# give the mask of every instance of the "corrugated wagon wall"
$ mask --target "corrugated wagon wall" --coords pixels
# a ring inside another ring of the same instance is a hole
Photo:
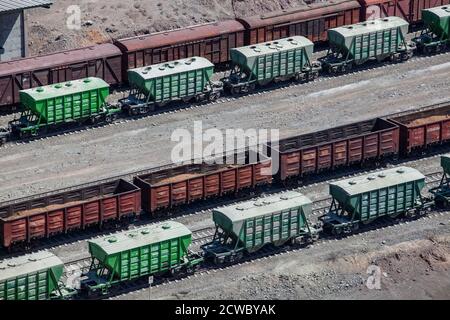
[[[0,14],[0,61],[5,61],[26,56],[25,34],[25,30],[24,11],[14,11]]]

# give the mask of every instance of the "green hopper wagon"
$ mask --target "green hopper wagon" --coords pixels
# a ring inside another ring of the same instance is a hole
[[[109,94],[109,86],[103,79],[92,77],[83,79],[24,90],[20,91],[20,99],[23,109],[20,119],[16,119],[10,122],[11,132],[15,135],[21,137],[35,135],[41,131],[71,123],[81,124],[89,121],[92,123],[103,121],[112,121],[115,117],[119,109],[107,105],[106,100]]]
[[[202,260],[199,256],[188,251],[192,240],[192,232],[182,224],[170,221],[166,223],[143,227],[88,241],[89,250],[92,260],[89,272],[82,279],[81,286],[82,292],[106,294],[109,288],[115,284],[140,278],[145,276],[160,275],[168,273],[175,274],[181,272],[193,272]]]
[[[340,27],[328,30],[329,50],[327,55],[321,59],[323,69],[330,73],[344,72],[350,69],[355,65],[360,65],[371,59],[375,59],[379,61],[390,59],[395,62],[408,60],[413,54],[413,44],[407,43],[405,38],[408,32],[409,24],[404,20],[398,17],[392,16]]]
[[[279,81],[293,79],[300,81],[305,81],[312,80],[319,75],[320,66],[316,63],[312,63],[313,43],[308,39],[301,36],[295,36],[288,38],[284,38],[279,40],[231,49],[230,54],[232,62],[232,69],[230,75],[224,79],[224,86],[233,93],[247,92],[252,90],[258,85],[263,86],[273,81]]]
[[[354,178],[347,179],[336,182],[330,183],[330,194],[332,197],[332,203],[328,213],[320,218],[323,222],[323,228],[325,232],[334,234],[349,233],[358,229],[360,223],[369,224],[379,217],[388,216],[394,218],[401,214],[415,215],[422,212],[427,204],[426,200],[422,197],[421,192],[425,184],[425,179],[424,175],[415,169],[408,167],[398,167]]]
[[[6,260],[0,263],[0,300],[44,300],[62,298],[67,297],[69,292],[60,284],[60,280],[63,274],[64,266],[62,261],[52,253],[45,251],[40,252]]]
[[[430,192],[434,195],[434,199],[436,204],[441,207],[446,207],[450,206],[450,154],[446,154],[441,156],[441,166],[443,170],[443,175],[439,185],[440,186],[430,189]]]
[[[446,5],[444,6],[436,7],[422,10],[422,18],[426,28],[421,34],[420,36],[413,39],[417,46],[418,50],[429,54],[443,51],[448,44],[450,44],[450,5]]]
[[[291,240],[307,240],[312,238],[313,234],[307,219],[312,209],[312,203],[307,197],[296,191],[289,191],[279,195],[275,195],[230,206],[219,209],[213,210],[213,219],[216,226],[216,231],[212,242],[203,246],[207,258],[211,259],[218,264],[226,262],[231,262],[241,259],[245,253],[252,253],[257,251],[267,244],[280,246]]]
[[[220,97],[220,93],[223,85],[212,81],[214,66],[210,61],[202,57],[194,57],[128,70],[128,78],[131,88],[130,95],[126,98],[120,101],[124,109],[131,115],[143,114],[149,111],[153,111],[156,107],[161,107],[172,101],[181,100],[187,102],[193,100],[199,101],[206,100],[213,101]]]

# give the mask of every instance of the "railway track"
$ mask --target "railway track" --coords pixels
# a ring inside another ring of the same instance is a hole
[[[65,263],[64,274],[62,278],[63,283],[75,280],[83,273],[88,272],[91,261],[90,256],[85,256]],[[195,253],[200,250],[200,246],[213,240],[215,230],[215,226],[209,226],[198,229],[192,231],[192,249]],[[392,219],[387,217],[380,219],[369,225],[361,227],[355,234],[357,234],[392,226],[413,221],[417,218],[409,219],[405,218],[399,219]],[[324,197],[313,202],[312,210],[312,214],[308,219],[311,226],[318,222],[318,217],[325,214],[331,203],[331,197]],[[269,247],[261,249],[261,251],[245,259],[241,262],[251,261],[283,252],[295,251],[298,247],[286,248],[274,248]],[[428,189],[436,186],[440,181],[442,175],[442,171],[436,171],[425,175],[425,182]],[[310,246],[314,246],[337,238],[333,236],[323,236],[316,242]],[[216,266],[206,265],[198,271],[203,272],[210,270],[215,270]],[[130,288],[129,284],[123,284],[120,290],[124,288]],[[172,281],[179,281],[183,278],[176,277]],[[170,282],[172,280],[164,278],[162,281]],[[435,210],[439,214],[445,211]],[[101,235],[96,238],[103,237],[106,235]]]
[[[432,219],[444,216],[450,216],[450,211],[438,210],[414,220],[406,219],[400,219],[396,220],[384,219],[370,226],[360,228],[356,233],[338,238],[334,237],[324,237],[313,243],[305,246],[300,244],[288,246],[281,248],[267,246],[263,248],[257,253],[243,259],[236,263],[222,266],[216,266],[208,265],[201,268],[193,275],[188,275],[183,277],[171,278],[165,278],[160,281],[154,283],[151,287],[156,288],[187,280],[196,277],[201,277],[205,275],[240,267],[247,264],[261,262],[275,257],[297,253],[304,250],[316,248],[323,244],[341,241],[350,237],[364,237],[367,233],[380,232],[387,229],[410,224],[428,219]],[[105,298],[113,300],[125,295],[145,290],[148,290],[149,286],[147,282],[143,280],[135,283],[125,283],[118,287],[116,291]]]
[[[306,194],[309,192],[306,189],[320,187],[332,182],[360,175],[373,173],[378,171],[382,168],[360,168],[351,167],[335,172],[326,172],[315,175],[304,184],[300,185],[296,184],[288,187],[280,185],[271,185],[257,193],[244,194],[238,197],[232,196],[225,198],[216,198],[210,199],[204,202],[200,202],[187,208],[183,207],[175,208],[163,215],[153,217],[141,215],[141,219],[132,223],[128,226],[119,227],[110,232],[106,229],[91,228],[86,230],[81,230],[47,239],[42,239],[35,243],[32,253],[38,250],[54,250],[60,248],[96,237],[111,235],[112,233],[120,231],[127,227],[131,228],[159,223],[168,220],[178,220],[198,216],[210,217],[214,208],[241,203],[256,197],[261,197],[268,196],[288,190],[297,190]],[[450,147],[445,147],[440,148],[436,148],[424,158],[411,158],[390,163],[390,165],[402,165],[406,166],[424,161],[430,160],[435,157],[441,154],[449,152]],[[325,213],[329,206],[331,198],[329,196],[314,201],[313,206],[312,217],[317,217]],[[91,185],[121,178],[130,180],[135,175],[148,173],[152,171],[146,170],[141,172],[135,172],[104,180],[95,181],[87,185]],[[440,180],[442,173],[440,170],[426,175],[426,181],[430,184],[437,184]],[[22,251],[12,253],[6,252],[0,253],[0,259],[5,259],[23,254]],[[4,203],[9,204],[24,201],[30,197],[17,199]],[[48,192],[41,195],[49,194]]]
[[[377,63],[369,62],[353,69],[344,74],[334,75],[323,75],[316,79],[307,83],[302,83],[284,82],[267,86],[263,88],[258,88],[250,94],[243,94],[235,96],[228,96],[220,98],[214,102],[192,103],[175,102],[161,110],[154,111],[147,114],[132,117],[123,115],[117,120],[111,123],[104,123],[61,130],[39,135],[38,136],[20,140],[12,140],[0,147],[0,148],[7,148],[12,145],[23,145],[32,143],[38,141],[48,140],[68,135],[79,134],[83,132],[94,131],[101,128],[109,126],[118,126],[123,125],[129,122],[138,121],[143,121],[155,117],[167,116],[168,114],[184,112],[202,107],[210,107],[222,104],[251,98],[257,96],[262,96],[276,92],[298,87],[312,85],[319,82],[328,81],[357,74],[365,73],[383,68],[390,69],[395,68],[398,64],[389,62]],[[434,55],[426,56],[414,56],[403,64],[413,63],[418,64],[426,62],[436,56],[450,55],[450,51],[446,51]]]

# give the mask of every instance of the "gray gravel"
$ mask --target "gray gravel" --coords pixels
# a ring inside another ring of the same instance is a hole
[[[86,240],[78,240],[72,243],[68,242],[64,244],[51,247],[50,250],[61,258],[65,263],[88,255],[88,250]],[[212,219],[210,210],[204,210],[206,212],[173,217],[174,221],[180,222],[187,226],[191,230],[196,230],[208,227],[212,227],[214,224]],[[329,180],[329,181],[317,183],[300,188],[300,191],[314,201],[328,197],[329,193],[328,183],[333,180]],[[439,156],[435,156],[426,159],[408,162],[405,165],[415,168],[426,174],[437,172],[440,168],[440,160]],[[312,217],[308,217],[312,223],[317,223],[317,216]],[[130,228],[134,227],[132,224]]]
[[[29,144],[11,145],[0,149],[0,164],[2,171],[0,178],[0,201],[24,196],[125,173],[132,171],[169,163],[171,150],[175,143],[169,140],[174,129],[183,128],[192,130],[194,121],[202,120],[204,128],[279,128],[282,136],[304,133],[418,107],[450,99],[450,54],[443,55],[418,59],[403,64],[391,65],[335,78],[328,78],[313,83],[276,90],[223,103],[198,107],[173,113],[150,117],[72,134],[35,141]]]
[[[215,299],[219,300],[236,299],[408,299],[450,299],[450,246],[450,212],[412,222],[357,235],[337,241],[329,241],[299,250],[262,259],[191,277],[180,282],[173,282],[152,288],[151,299],[193,299],[200,300]],[[380,268],[380,289],[369,289],[366,285],[368,278],[367,270],[370,265]],[[148,299],[148,289],[143,289],[113,298],[123,300],[133,300]]]

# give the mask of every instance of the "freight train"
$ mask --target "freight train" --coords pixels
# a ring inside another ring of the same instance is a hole
[[[183,224],[171,221],[142,227],[97,238],[87,241],[91,264],[88,271],[80,275],[80,288],[69,288],[60,282],[64,272],[64,264],[58,257],[47,251],[10,259],[0,263],[0,300],[30,300],[79,298],[103,296],[112,292],[117,285],[148,277],[181,276],[194,273],[203,266],[230,264],[246,258],[250,259],[265,246],[279,247],[289,245],[314,243],[317,239],[335,237],[355,232],[360,226],[369,225],[382,217],[395,219],[402,215],[407,219],[421,217],[436,207],[450,204],[450,155],[443,155],[441,159],[443,177],[439,186],[430,190],[432,197],[424,197],[425,176],[417,170],[409,167],[397,167],[328,184],[332,201],[328,212],[319,218],[320,223],[313,225],[310,220],[312,213],[312,200],[297,191],[289,191],[233,205],[217,208],[212,211],[215,232],[212,240],[198,248],[193,248],[192,232]]]
[[[230,50],[236,48],[297,36],[303,36],[315,43],[326,42],[328,30],[378,18],[396,16],[414,25],[422,21],[422,9],[448,5],[450,0],[334,0],[315,3],[289,10],[233,20],[205,24],[118,40],[111,43],[100,44],[89,47],[0,63],[0,111],[15,108],[19,105],[20,90],[75,80],[90,77],[99,77],[112,86],[128,85],[127,70],[197,56],[205,58],[217,66],[222,68],[229,65],[231,59]],[[448,33],[427,27],[432,40],[439,37],[441,41],[448,41]],[[424,18],[427,26],[429,18],[425,13]],[[430,38],[422,38],[427,44]]]
[[[185,210],[191,205],[247,193],[256,193],[273,184],[283,187],[298,184],[320,174],[357,166],[373,165],[378,166],[393,160],[420,155],[435,146],[444,146],[450,142],[450,102],[434,105],[416,110],[290,137],[262,146],[267,150],[264,154],[250,149],[234,152],[233,157],[229,154],[211,161],[193,161],[189,164],[176,164],[155,168],[132,174],[132,181],[125,180],[121,177],[115,177],[105,181],[95,181],[91,183],[6,202],[0,204],[0,236],[1,246],[8,250],[32,245],[38,239],[45,239],[92,227],[115,227],[137,217],[154,217]],[[279,169],[272,173],[272,165],[276,160]]]
[[[416,42],[422,51],[429,53],[441,51],[449,41],[450,10],[445,6],[424,11],[424,18],[430,27],[429,31],[423,33],[412,42],[408,42],[405,38],[409,24],[403,19],[396,17],[388,17],[328,30],[329,50],[326,56],[320,58],[318,62],[312,60],[314,43],[301,35],[237,48],[230,48],[231,70],[219,81],[213,81],[214,64],[207,59],[199,56],[130,69],[127,72],[129,87],[128,97],[121,99],[115,104],[106,103],[109,93],[109,84],[104,80],[94,77],[24,90],[19,93],[23,109],[21,116],[9,123],[9,128],[0,131],[0,144],[10,139],[22,139],[71,125],[101,123],[114,121],[118,116],[135,116],[149,113],[176,101],[193,102],[207,101],[212,102],[218,99],[225,91],[231,94],[245,94],[274,82],[285,81],[304,82],[314,80],[321,71],[329,74],[346,72],[371,60],[398,62],[406,61],[412,56]]]

